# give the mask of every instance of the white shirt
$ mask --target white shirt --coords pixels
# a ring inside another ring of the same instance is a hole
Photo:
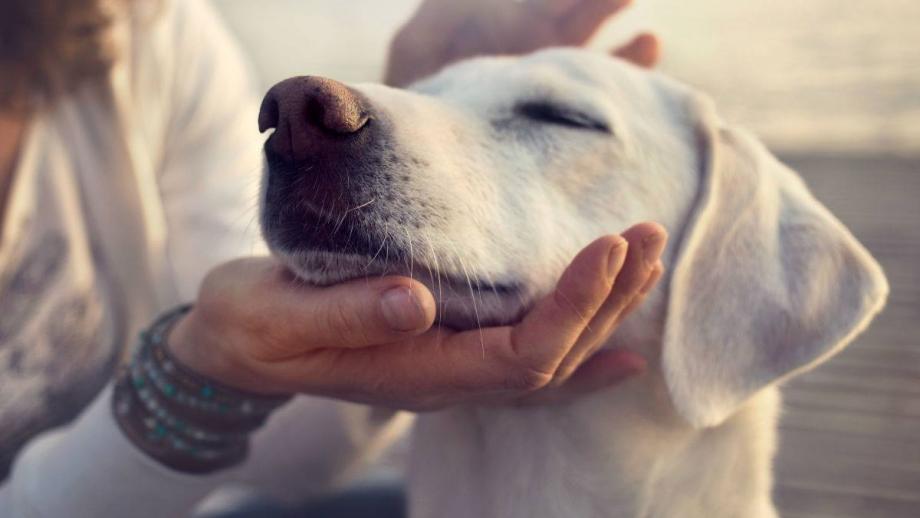
[[[144,0],[137,0],[132,18],[118,27],[127,52],[106,81],[80,89],[38,116],[29,132],[15,179],[0,256],[0,271],[21,272],[33,284],[25,294],[8,290],[1,293],[0,314],[11,305],[29,305],[16,319],[0,319],[0,332],[14,335],[35,362],[59,354],[65,375],[54,381],[38,369],[22,379],[1,379],[0,419],[35,413],[35,405],[47,403],[45,388],[60,380],[63,392],[80,380],[87,396],[96,390],[137,333],[159,310],[194,298],[200,279],[213,266],[234,257],[261,253],[256,225],[261,139],[257,132],[257,104],[248,75],[231,41],[208,4],[198,0],[166,1],[154,17]],[[121,434],[110,412],[110,389],[105,389],[75,422],[32,440],[23,448],[0,494],[0,517],[171,517],[187,515],[209,493],[231,482],[255,486],[281,497],[305,498],[344,481],[355,469],[404,429],[408,420],[383,413],[377,419],[364,407],[302,396],[280,411],[255,438],[249,460],[237,469],[206,477],[178,474],[147,458]],[[57,337],[65,314],[72,336]],[[4,344],[0,361],[9,360],[12,349]],[[22,267],[28,254],[38,254],[39,260]],[[12,405],[5,399],[23,398]]]
[[[75,177],[68,174],[55,174],[68,168],[66,157],[47,152],[49,131],[40,120],[28,133],[13,185],[9,214],[5,221],[0,248],[0,477],[6,476],[14,454],[35,434],[71,421],[95,396],[113,375],[127,339],[123,315],[119,315],[124,303],[108,276],[101,256],[86,235],[87,223]]]

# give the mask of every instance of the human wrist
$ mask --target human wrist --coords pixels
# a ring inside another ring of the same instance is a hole
[[[207,319],[203,318],[199,310],[193,308],[179,320],[169,334],[165,346],[178,363],[200,376],[234,389],[260,395],[274,396],[285,395],[290,393],[259,378],[252,361],[246,359],[243,353],[230,337],[220,336],[212,330],[213,326],[209,324]]]
[[[169,332],[165,346],[180,364],[201,376],[241,389],[247,389],[236,382],[238,368],[236,360],[232,360],[223,348],[225,343],[208,331],[202,323],[196,310],[192,308],[190,312],[184,315],[175,325],[173,329]]]
[[[166,348],[167,337],[179,321],[188,314],[188,308],[177,308],[160,317],[149,329],[141,333],[141,342],[133,359],[116,381],[113,397],[113,408],[116,420],[127,437],[142,451],[165,466],[187,473],[205,474],[231,467],[245,460],[251,433],[262,426],[272,412],[284,404],[290,398],[260,396],[225,386],[186,367]]]

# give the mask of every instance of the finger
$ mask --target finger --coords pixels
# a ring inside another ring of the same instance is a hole
[[[609,334],[609,327],[617,322],[623,311],[635,297],[639,295],[649,284],[667,244],[668,238],[667,232],[661,225],[651,222],[645,222],[632,227],[621,235],[629,244],[629,252],[624,265],[614,284],[613,289],[596,316],[591,326],[593,332],[603,335]]]
[[[643,287],[639,291],[638,295],[623,309],[618,317],[618,321],[622,321],[637,308],[640,307],[651,291],[659,283],[664,271],[664,266],[659,260],[650,274],[648,279]]]
[[[664,266],[660,258],[656,263],[650,276],[646,283],[640,290],[640,295],[647,295],[655,287],[662,276],[664,272]]]
[[[489,31],[484,25],[474,18],[469,18],[459,26],[449,39],[450,43],[443,55],[443,66],[447,65],[460,60],[489,53],[489,49],[498,49],[502,48],[497,42],[496,35]]]
[[[647,367],[645,359],[637,353],[631,351],[619,349],[599,351],[584,362],[575,372],[569,381],[559,388],[549,388],[538,391],[519,400],[518,404],[529,405],[539,405],[564,402],[619,384],[644,372]]]
[[[621,235],[628,243],[628,253],[623,267],[617,276],[610,294],[584,333],[561,364],[553,384],[558,385],[566,381],[582,361],[607,341],[621,318],[621,314],[640,293],[643,287],[647,284],[667,242],[667,231],[656,223],[641,223],[630,228]]]
[[[532,7],[536,9],[540,12],[553,17],[559,16],[569,12],[576,6],[581,3],[581,0],[527,0],[519,3],[525,7]]]
[[[628,243],[620,236],[605,236],[591,243],[576,256],[561,277],[553,292],[542,299],[511,332],[510,340],[513,356],[537,371],[552,375],[608,297],[614,280],[623,266],[628,250]]]
[[[434,322],[436,307],[433,296],[424,285],[411,279],[399,277],[384,277],[368,281],[363,279],[323,288],[309,287],[291,287],[275,295],[275,300],[266,311],[273,320],[296,330],[295,337],[288,337],[274,354],[274,360],[284,360],[302,354],[308,350],[322,348],[350,348],[370,346],[402,340],[426,332]]]
[[[583,0],[560,19],[558,26],[559,33],[563,40],[559,44],[581,45],[588,41],[598,29],[604,21],[617,12],[629,5],[632,0]]]
[[[629,61],[638,66],[646,68],[653,68],[658,62],[660,58],[660,40],[654,34],[644,33],[637,36],[627,44],[613,51],[613,55],[622,59]]]
[[[644,372],[647,367],[647,363],[644,357],[635,352],[623,349],[612,349],[599,351],[586,361],[575,373],[564,391],[571,395],[579,395],[591,392],[615,385],[624,381],[629,378]]]
[[[414,32],[429,36],[450,34],[457,28],[458,24],[463,22],[478,9],[485,9],[483,0],[459,2],[452,0],[424,0],[400,32]]]

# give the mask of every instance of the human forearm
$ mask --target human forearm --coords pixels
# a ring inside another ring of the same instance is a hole
[[[34,517],[98,518],[130,516],[137,518],[187,515],[201,499],[233,475],[226,473],[206,477],[184,475],[166,468],[145,456],[121,432],[111,413],[111,389],[105,389],[87,411],[71,425],[44,435],[31,442],[20,455],[8,480],[0,494],[0,514],[9,518]]]

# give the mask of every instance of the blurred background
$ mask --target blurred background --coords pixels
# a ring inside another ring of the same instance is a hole
[[[784,393],[786,403],[777,468],[776,499],[785,518],[920,518],[920,264],[920,2],[913,0],[842,1],[838,0],[643,0],[599,34],[592,45],[609,49],[638,30],[655,30],[665,42],[662,70],[712,94],[727,119],[756,131],[782,159],[800,172],[814,191],[883,263],[893,288],[887,309],[867,333],[843,353],[815,371],[793,381]],[[317,74],[347,81],[376,81],[381,78],[388,41],[399,24],[411,15],[419,0],[215,0],[229,25],[237,34],[264,87],[290,75]]]

